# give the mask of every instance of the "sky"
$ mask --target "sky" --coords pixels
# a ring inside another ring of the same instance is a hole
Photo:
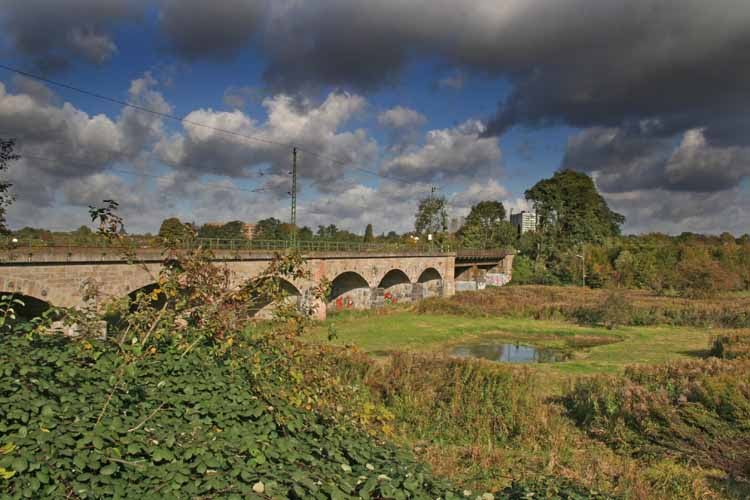
[[[89,223],[87,207],[111,198],[118,201],[130,232],[157,232],[162,219],[173,216],[196,223],[290,217],[291,145],[298,147],[298,224],[314,227],[331,224],[360,233],[372,222],[376,233],[412,230],[417,202],[434,188],[449,201],[449,217],[464,216],[478,200],[499,200],[514,211],[529,209],[523,191],[563,167],[591,174],[610,207],[626,216],[625,233],[663,232],[750,233],[750,2],[737,0],[378,0],[0,0],[0,64],[158,112],[149,113],[0,69],[0,137],[13,137],[21,157],[6,173],[17,199],[6,214],[11,229],[28,226],[67,230]]]

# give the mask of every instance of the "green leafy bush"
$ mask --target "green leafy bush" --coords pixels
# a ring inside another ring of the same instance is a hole
[[[172,351],[142,358],[136,371],[122,379],[118,391],[114,374],[123,362],[115,347],[101,342],[79,343],[55,336],[43,336],[34,340],[5,335],[0,338],[0,442],[11,450],[0,457],[4,478],[0,482],[0,493],[10,497],[38,498],[51,496],[87,498],[151,496],[178,497],[220,496],[245,498],[259,495],[305,498],[326,498],[355,495],[366,497],[439,496],[450,497],[449,486],[433,478],[404,451],[377,441],[348,426],[341,426],[314,413],[297,410],[285,401],[265,391],[255,382],[257,363],[268,362],[247,346],[234,348],[231,363],[216,358],[204,344],[183,355]]]

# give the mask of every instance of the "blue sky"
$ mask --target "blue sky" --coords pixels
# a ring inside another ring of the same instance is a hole
[[[744,3],[725,0],[725,14],[713,12],[700,2],[669,2],[655,11],[646,0],[636,0],[625,14],[615,1],[562,0],[552,8],[540,0],[496,2],[355,1],[227,0],[206,4],[198,1],[36,0],[25,2],[0,0],[0,52],[2,63],[62,82],[234,132],[297,145],[326,159],[301,153],[300,220],[310,226],[333,223],[360,233],[368,222],[379,231],[411,229],[416,201],[434,185],[448,198],[452,216],[465,215],[474,202],[496,198],[515,210],[526,209],[523,191],[563,166],[591,174],[608,202],[627,217],[626,232],[748,232],[750,156],[747,112],[750,101],[748,58],[740,49],[750,42],[750,11]],[[72,228],[87,222],[86,206],[108,196],[120,200],[132,231],[155,231],[163,218],[174,215],[199,222],[288,216],[288,147],[265,145],[155,117],[50,85],[43,86],[0,69],[0,132],[16,137],[22,154],[55,159],[59,163],[24,158],[9,170],[19,200],[8,212],[9,224]],[[703,76],[725,72],[741,85],[728,86]],[[701,19],[711,17],[729,37],[706,31]]]

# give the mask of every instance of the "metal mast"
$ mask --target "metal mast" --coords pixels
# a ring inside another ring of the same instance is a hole
[[[292,172],[292,185],[290,194],[291,196],[291,246],[296,247],[297,228],[296,227],[297,195],[297,148],[293,146],[292,155],[293,159]]]

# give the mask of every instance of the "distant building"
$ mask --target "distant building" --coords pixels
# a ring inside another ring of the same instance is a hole
[[[519,213],[511,215],[510,220],[511,224],[518,228],[520,235],[530,231],[534,233],[537,229],[537,224],[538,220],[536,212],[523,211]]]

